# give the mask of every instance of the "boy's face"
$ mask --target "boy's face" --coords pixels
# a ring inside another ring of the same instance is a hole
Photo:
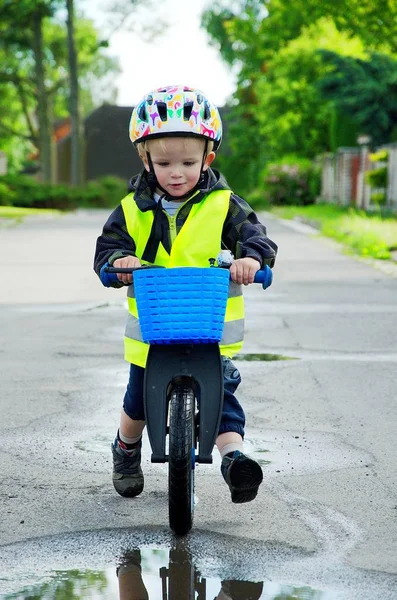
[[[177,138],[165,138],[152,140],[148,141],[148,148],[157,180],[159,184],[170,195],[176,197],[181,197],[188,193],[197,183],[200,176],[205,144],[204,140],[191,138],[175,137]],[[210,152],[206,157],[203,167],[203,171],[207,170],[215,157],[215,152]],[[146,157],[143,160],[146,170],[151,171]],[[158,193],[162,193],[160,189]]]

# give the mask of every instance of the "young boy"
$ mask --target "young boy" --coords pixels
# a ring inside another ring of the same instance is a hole
[[[216,257],[221,249],[229,249],[236,259],[230,268],[232,284],[233,319],[225,324],[224,339],[220,342],[224,375],[224,406],[216,444],[222,457],[221,472],[230,489],[232,501],[238,503],[254,500],[263,477],[260,465],[243,453],[243,443],[245,419],[244,413],[234,393],[241,380],[239,372],[230,359],[243,345],[244,314],[241,284],[247,285],[253,282],[256,271],[265,265],[274,266],[277,247],[266,235],[266,230],[247,203],[231,191],[221,174],[210,168],[222,138],[222,124],[218,110],[200,91],[183,86],[170,86],[148,93],[133,111],[130,123],[130,138],[136,147],[144,165],[144,170],[130,181],[129,194],[109,217],[97,242],[94,266],[97,275],[106,261],[116,267],[138,267],[145,263],[166,266],[209,266],[209,258]],[[141,341],[136,310],[131,302],[125,336],[125,358],[130,364],[130,378],[125,395],[118,434],[112,446],[114,487],[120,495],[130,497],[138,496],[145,486],[141,465],[141,438],[145,423],[143,404],[143,382],[148,346]],[[131,284],[131,274],[120,274],[118,287]]]

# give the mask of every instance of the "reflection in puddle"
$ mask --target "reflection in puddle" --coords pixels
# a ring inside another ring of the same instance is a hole
[[[0,596],[2,600],[141,600],[285,600],[333,600],[338,597],[335,593],[317,590],[307,586],[282,585],[269,581],[249,581],[226,579],[212,576],[206,577],[194,564],[189,551],[182,542],[169,550],[164,548],[145,547],[126,551],[115,567],[101,570],[86,570],[54,571],[44,580],[17,592]]]
[[[295,357],[288,356],[275,354],[264,353],[260,354],[256,353],[245,353],[243,354],[239,354],[235,355],[234,360],[239,361],[274,361],[295,360],[299,360],[299,358]]]

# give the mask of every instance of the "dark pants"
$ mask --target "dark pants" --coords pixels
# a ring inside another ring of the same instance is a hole
[[[241,381],[241,377],[238,370],[229,358],[222,356],[224,380],[224,400],[220,426],[219,430],[219,434],[227,432],[235,432],[244,437],[245,414],[242,408],[234,394],[234,393]],[[145,420],[143,401],[144,368],[131,364],[130,369],[130,376],[125,395],[123,405],[124,412],[133,420]]]

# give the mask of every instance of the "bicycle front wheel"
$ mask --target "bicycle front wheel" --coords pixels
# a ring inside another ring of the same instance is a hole
[[[169,523],[172,530],[178,535],[184,535],[190,531],[193,523],[194,495],[194,420],[195,410],[194,393],[192,389],[185,385],[179,384],[174,387],[171,392],[169,406]]]

